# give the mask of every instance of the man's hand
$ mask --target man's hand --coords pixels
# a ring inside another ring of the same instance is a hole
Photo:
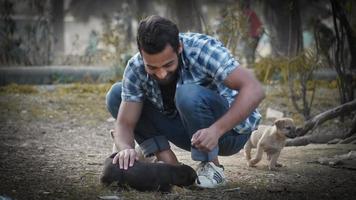
[[[211,128],[204,128],[206,129],[201,129],[194,133],[191,140],[191,144],[195,147],[201,151],[208,152],[212,151],[218,144],[218,141],[220,136],[218,133],[218,132]]]
[[[135,150],[136,149],[131,148],[130,149],[126,149],[122,150],[116,154],[116,155],[113,159],[113,164],[117,164],[118,161],[120,169],[128,170],[128,167],[132,167],[134,164],[135,160],[138,160],[138,156]]]

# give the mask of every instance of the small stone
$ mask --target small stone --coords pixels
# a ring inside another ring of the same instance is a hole
[[[106,120],[106,121],[110,123],[113,122],[115,122],[115,119],[112,117],[111,117]]]
[[[38,150],[42,151],[42,150],[46,149],[45,148],[41,146],[37,148],[39,149]]]
[[[119,200],[121,199],[117,196],[113,196],[115,195],[111,196],[100,196],[97,198],[104,200]]]
[[[267,192],[268,191],[272,193],[277,193],[285,191],[285,188],[284,187],[276,186],[275,187],[267,188]]]
[[[24,143],[19,146],[21,147],[25,147],[29,146],[29,143],[28,142],[24,142]]]
[[[240,189],[240,187],[238,187],[234,188],[224,189],[223,192],[233,192],[241,190]]]

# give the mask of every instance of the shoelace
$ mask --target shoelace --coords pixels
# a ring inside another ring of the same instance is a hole
[[[202,166],[200,170],[198,171],[202,172],[200,174],[205,176],[210,174],[209,173],[209,172],[212,167],[211,167],[209,163],[201,163]]]

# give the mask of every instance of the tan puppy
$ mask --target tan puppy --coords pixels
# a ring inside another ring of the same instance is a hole
[[[266,152],[267,156],[267,160],[269,161],[269,169],[274,171],[276,167],[280,167],[281,165],[277,163],[277,160],[283,147],[285,146],[285,142],[287,138],[291,138],[295,137],[295,126],[293,120],[290,118],[282,118],[275,121],[273,126],[260,125],[257,130],[253,131],[251,137],[247,142],[244,147],[245,152],[245,156],[250,167],[256,165],[262,158],[263,152]],[[257,153],[255,158],[251,159],[251,149],[257,147]]]

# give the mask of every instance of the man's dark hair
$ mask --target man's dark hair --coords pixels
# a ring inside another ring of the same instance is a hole
[[[170,44],[174,51],[178,53],[179,41],[179,31],[176,24],[169,20],[165,18],[155,15],[153,15],[146,18],[140,22],[137,34],[137,43],[139,51],[143,50],[144,51],[149,54],[155,54],[161,52],[165,48],[167,44]]]

